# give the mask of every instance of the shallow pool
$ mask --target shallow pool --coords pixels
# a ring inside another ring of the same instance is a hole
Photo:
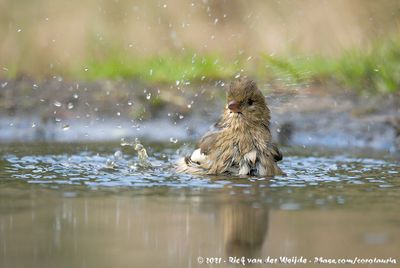
[[[144,144],[150,157],[151,168],[141,167],[132,146],[105,144],[17,144],[0,146],[0,267],[221,267],[230,266],[237,267],[260,261],[259,267],[286,267],[284,263],[305,261],[312,267],[325,266],[327,261],[346,261],[341,267],[354,267],[349,262],[358,259],[367,263],[385,260],[400,262],[400,168],[398,159],[383,154],[361,152],[344,154],[337,152],[297,148],[285,148],[284,161],[280,164],[287,176],[271,178],[257,178],[205,177],[176,174],[172,165],[178,158],[179,144]],[[395,267],[395,265],[381,265],[385,267]]]

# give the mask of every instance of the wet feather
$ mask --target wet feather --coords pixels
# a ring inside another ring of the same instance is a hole
[[[213,130],[205,134],[200,140],[197,149],[189,156],[179,162],[178,167],[178,172],[185,172],[197,174],[223,174],[239,176],[245,175],[266,176],[271,176],[283,174],[276,162],[282,160],[282,155],[277,146],[273,143],[269,127],[270,125],[270,111],[261,92],[254,81],[247,79],[240,79],[231,83],[227,91],[227,105],[221,118],[214,126]]]

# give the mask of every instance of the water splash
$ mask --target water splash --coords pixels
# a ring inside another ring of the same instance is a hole
[[[70,128],[71,127],[67,124],[65,124],[62,126],[62,130],[65,131],[69,130]]]
[[[62,106],[62,103],[58,101],[55,101],[53,104],[55,105],[53,106],[60,107]]]
[[[149,160],[149,158],[146,150],[142,144],[138,143],[135,146],[135,150],[137,151],[138,155],[138,162],[141,167],[148,168],[152,166]]]
[[[176,174],[175,169],[175,164],[181,156],[187,151],[185,146],[179,149],[179,154],[168,146],[156,150],[152,146],[150,155],[141,143],[137,140],[122,139],[121,143],[122,149],[116,151],[114,147],[101,152],[94,150],[79,150],[75,152],[57,154],[57,146],[52,146],[49,150],[39,154],[33,155],[26,154],[18,156],[12,154],[0,155],[0,161],[3,161],[3,171],[0,171],[0,176],[21,180],[29,183],[96,186],[109,187],[120,186],[143,187],[190,187],[218,188],[223,187],[237,187],[245,189],[256,183],[271,189],[294,189],[324,189],[328,192],[331,187],[337,191],[344,187],[353,187],[365,189],[394,189],[399,186],[399,181],[394,178],[399,178],[400,168],[396,162],[366,158],[357,158],[345,156],[326,157],[322,156],[287,156],[280,165],[287,175],[282,177],[266,178],[233,178],[224,176],[214,177],[194,176],[186,174]],[[338,203],[348,202],[348,198],[339,195],[330,197],[326,200],[317,202],[328,202],[332,198]]]

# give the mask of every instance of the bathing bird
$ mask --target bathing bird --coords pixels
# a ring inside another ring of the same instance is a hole
[[[254,81],[247,78],[241,78],[231,82],[226,92],[227,103],[220,120],[214,124],[213,128],[202,137],[198,143],[198,147],[192,154],[180,159],[177,168],[178,172],[182,172],[203,175],[217,175],[221,174],[237,176],[271,176],[284,174],[276,163],[282,159],[282,155],[277,146],[272,142],[272,138],[270,130],[270,111],[266,103],[264,96]]]

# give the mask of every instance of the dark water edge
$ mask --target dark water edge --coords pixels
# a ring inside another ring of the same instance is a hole
[[[175,143],[179,141],[193,142],[206,132],[213,121],[197,118],[189,118],[182,122],[178,122],[165,119],[159,119],[138,123],[123,119],[118,121],[108,118],[102,119],[100,123],[95,121],[79,122],[72,120],[62,124],[36,124],[37,118],[13,118],[2,117],[0,121],[0,143],[26,142],[31,143],[41,142],[88,143],[99,142],[115,142],[125,138],[135,138],[144,139],[150,142],[164,142]],[[372,149],[387,152],[391,154],[398,152],[398,138],[394,129],[389,126],[380,126],[380,124],[373,124],[366,126],[358,126],[351,123],[347,124],[343,122],[349,129],[335,128],[335,124],[339,124],[339,122],[328,123],[329,119],[323,121],[330,126],[320,126],[310,125],[314,118],[305,118],[295,123],[303,125],[297,129],[291,121],[284,121],[283,126],[278,124],[276,119],[272,124],[273,139],[285,145],[308,147],[322,147],[331,149],[340,148],[346,150],[357,149],[355,150]]]

